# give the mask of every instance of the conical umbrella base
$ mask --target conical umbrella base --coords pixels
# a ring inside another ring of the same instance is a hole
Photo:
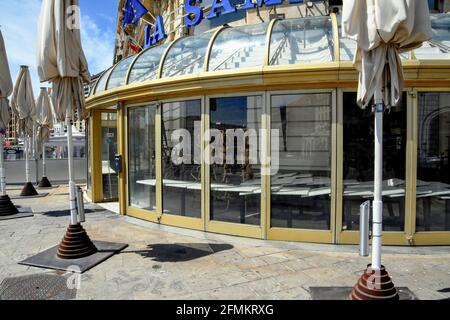
[[[57,253],[57,256],[62,259],[77,259],[86,257],[96,253],[97,249],[96,247],[90,239],[83,227],[79,223],[74,225],[69,225],[69,226],[65,235],[59,246]]]
[[[23,197],[37,196],[38,194],[38,193],[31,182],[27,182],[24,186],[21,192],[20,196]]]
[[[364,273],[361,277],[358,282],[354,287],[350,296],[350,300],[399,300],[399,296],[398,292],[393,283],[389,275],[384,266],[381,267],[381,270],[377,271],[372,269],[370,264],[368,266]]]
[[[7,195],[3,195],[5,196],[0,196],[0,216],[4,216],[13,215],[19,213],[19,212],[12,202],[9,196]]]
[[[38,185],[39,188],[51,188],[52,186],[50,182],[47,177],[43,176],[39,184]]]

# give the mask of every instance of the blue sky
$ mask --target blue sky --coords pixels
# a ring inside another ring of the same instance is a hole
[[[37,24],[40,11],[41,0],[0,0],[0,23],[2,34],[4,38],[13,82],[15,82],[20,66],[21,65],[29,65],[33,83],[34,95],[38,96],[40,86],[49,86],[48,82],[41,84],[37,75],[35,56]],[[116,19],[118,3],[118,0],[80,0],[81,16],[81,33],[83,48],[89,64],[89,69],[92,74],[98,73],[112,64],[115,36]]]

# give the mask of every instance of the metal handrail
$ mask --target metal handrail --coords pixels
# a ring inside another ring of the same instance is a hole
[[[240,48],[235,51],[223,61],[218,66],[214,68],[214,71],[218,70],[219,68],[233,58],[235,54],[236,54],[240,51],[246,47],[242,47]]]
[[[284,36],[284,37],[280,44],[278,46],[273,57],[271,59],[269,65],[273,65],[276,60],[277,59],[278,59],[281,54],[283,47],[286,45],[287,41],[287,37],[285,33]]]

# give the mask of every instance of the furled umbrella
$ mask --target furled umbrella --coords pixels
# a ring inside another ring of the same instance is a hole
[[[24,197],[36,196],[38,193],[31,182],[29,160],[30,147],[32,142],[31,139],[33,135],[34,124],[36,115],[36,110],[35,99],[33,93],[31,78],[28,66],[21,66],[18,77],[16,81],[11,99],[11,107],[18,119],[18,124],[17,131],[19,136],[24,140],[25,148],[26,182],[20,195]]]
[[[375,153],[373,218],[372,241],[372,263],[365,271],[363,275],[353,289],[351,298],[356,300],[389,299],[399,299],[398,293],[381,261],[383,205],[382,201],[383,151],[383,114],[386,109],[397,106],[401,100],[403,88],[403,72],[400,58],[400,54],[419,47],[431,37],[431,25],[427,0],[403,0],[399,1],[385,0],[344,0],[342,17],[343,35],[352,38],[357,41],[357,47],[354,64],[359,73],[359,83],[357,101],[359,105],[364,108],[373,101],[375,117]]]
[[[37,61],[39,78],[43,82],[50,81],[52,85],[52,100],[58,122],[66,120],[67,130],[70,211],[70,224],[66,234],[59,247],[57,254],[60,259],[72,259],[85,257],[96,253],[97,249],[81,225],[77,213],[77,187],[74,181],[72,126],[72,121],[77,117],[81,120],[84,109],[84,99],[83,82],[88,82],[90,78],[87,62],[81,44],[80,29],[79,0],[42,0],[38,28]]]
[[[36,135],[36,141],[38,144],[38,150],[42,148],[42,178],[38,186],[40,188],[51,188],[52,186],[50,182],[47,177],[46,166],[45,143],[49,141],[50,135],[50,131],[53,127],[53,113],[50,99],[47,88],[44,87],[40,89],[40,93],[37,102],[37,112],[36,121],[38,125]]]
[[[4,168],[4,139],[9,121],[10,121],[10,109],[8,97],[12,92],[13,86],[8,63],[7,56],[2,34],[0,29],[0,216],[10,215],[18,213],[18,209],[14,206],[6,192],[6,172]]]

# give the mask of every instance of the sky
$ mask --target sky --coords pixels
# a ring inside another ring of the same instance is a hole
[[[14,83],[17,76],[21,65],[29,65],[32,79],[34,95],[39,96],[39,88],[43,86],[50,87],[48,83],[40,83],[37,73],[36,62],[36,45],[37,23],[40,12],[41,0],[0,0],[0,27],[5,43],[12,79]],[[82,44],[89,66],[89,70],[91,74],[96,74],[112,65],[113,59],[117,10],[118,4],[118,0],[79,0],[81,13],[81,32]]]

